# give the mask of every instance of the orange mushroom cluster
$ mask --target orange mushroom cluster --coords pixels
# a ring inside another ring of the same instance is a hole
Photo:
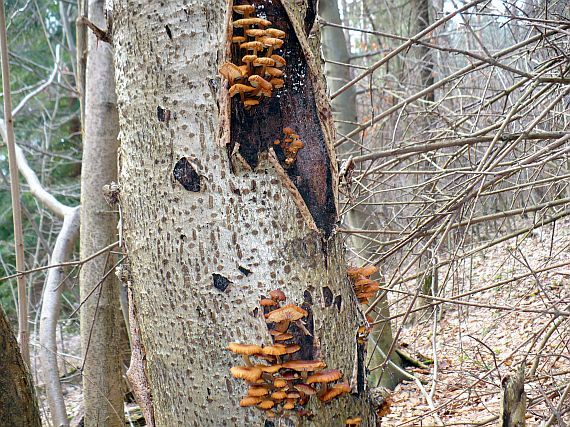
[[[286,33],[276,28],[271,28],[271,22],[265,19],[254,16],[255,10],[254,6],[247,4],[233,6],[233,11],[239,18],[232,22],[234,29],[241,29],[240,34],[232,36],[232,43],[239,45],[240,61],[239,65],[229,62],[224,63],[219,71],[230,83],[229,93],[231,97],[239,95],[246,108],[258,105],[263,97],[271,97],[273,89],[281,89],[284,85],[282,68],[287,64],[282,56],[275,54],[274,50],[279,49],[283,46]]]
[[[371,279],[370,276],[378,271],[377,267],[372,265],[368,265],[363,267],[352,267],[348,268],[347,274],[353,285],[354,290],[358,299],[361,304],[368,304],[370,299],[373,298],[380,287],[379,283]]]
[[[286,126],[283,130],[285,137],[283,141],[277,140],[274,141],[274,145],[280,146],[283,151],[285,155],[285,165],[289,167],[295,163],[298,152],[303,148],[304,148],[304,144],[300,138],[298,134],[296,134],[294,130]]]
[[[253,344],[230,343],[227,349],[242,356],[246,366],[235,366],[230,369],[233,376],[246,381],[250,385],[247,394],[240,402],[240,406],[245,407],[254,406],[265,411],[267,417],[272,418],[289,410],[295,410],[300,417],[308,414],[304,407],[312,396],[317,396],[319,400],[326,403],[343,394],[349,393],[351,389],[348,382],[339,382],[343,376],[341,371],[334,369],[327,369],[323,360],[303,360],[296,358],[295,354],[301,350],[301,345],[295,342],[295,333],[311,335],[301,320],[309,315],[304,309],[293,304],[281,305],[287,298],[281,290],[270,291],[269,298],[264,298],[260,301],[273,342],[272,346],[260,346]],[[251,355],[266,362],[252,363]],[[296,327],[294,332],[291,327],[293,323]]]

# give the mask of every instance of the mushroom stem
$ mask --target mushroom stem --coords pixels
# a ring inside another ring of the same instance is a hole
[[[269,46],[268,50],[267,57],[270,58],[273,52],[273,48],[274,48],[273,46]]]
[[[249,366],[249,367],[253,366],[253,365],[250,359],[249,355],[242,355],[243,359],[247,366]],[[243,97],[243,92],[242,95]]]

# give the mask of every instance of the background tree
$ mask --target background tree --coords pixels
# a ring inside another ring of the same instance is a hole
[[[347,47],[351,42],[346,40],[342,28],[337,27],[342,24],[338,7],[336,0],[320,0],[319,5],[319,14],[327,24],[322,29],[323,54],[326,59],[325,72],[329,92],[334,93],[352,80],[350,65],[350,53]],[[374,315],[374,320],[380,321],[372,332],[369,342],[369,355],[368,366],[378,366],[384,363],[393,343],[392,331],[390,323],[381,321],[390,317],[387,298],[383,302],[378,305],[379,309]],[[345,136],[356,129],[358,121],[358,115],[356,105],[356,91],[355,87],[351,87],[335,98],[332,104],[335,127],[339,136]],[[345,213],[344,220],[349,229],[375,229],[380,226],[375,219],[375,210],[365,206],[356,205]],[[361,236],[352,235],[349,245],[351,249],[351,262],[359,266],[371,264],[375,253],[379,250],[378,246]],[[375,387],[381,385],[392,389],[404,378],[391,363],[383,370],[373,371],[368,378],[371,386]],[[341,146],[339,153],[340,161],[350,169],[351,165],[351,156],[360,151],[360,144],[356,141],[350,140]],[[401,367],[402,363],[397,353],[392,351],[389,357],[391,362]]]
[[[124,350],[120,346],[125,343],[121,340],[124,323],[120,307],[120,286],[114,272],[118,260],[109,252],[106,256],[95,258],[82,266],[80,277],[80,295],[83,302],[81,309],[81,337],[84,362],[83,367],[84,425],[120,426],[124,424],[122,366]],[[81,193],[81,243],[80,256],[84,259],[115,242],[117,238],[117,214],[104,199],[103,187],[116,179],[118,121],[114,81],[113,62],[111,47],[106,43],[98,41],[95,35],[89,30],[87,49],[84,128]],[[95,25],[105,29],[104,0],[89,1],[88,18]]]
[[[2,422],[8,425],[16,427],[37,427],[41,426],[41,422],[36,397],[34,391],[30,374],[22,358],[18,344],[12,333],[10,325],[1,306],[0,309],[0,368],[2,371],[0,378],[0,415]]]

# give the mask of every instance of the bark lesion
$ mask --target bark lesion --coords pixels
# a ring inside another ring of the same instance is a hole
[[[278,0],[271,3],[256,0],[252,2],[259,16],[271,21],[273,26],[286,32],[283,46],[279,53],[285,58],[284,75],[284,86],[272,96],[262,98],[260,104],[250,108],[245,105],[238,96],[233,97],[227,113],[231,115],[230,122],[229,150],[235,171],[242,167],[255,171],[268,153],[269,159],[276,169],[284,184],[289,190],[309,227],[320,230],[327,237],[331,235],[336,225],[337,217],[336,199],[334,190],[336,170],[332,153],[330,133],[326,130],[327,110],[320,104],[324,94],[317,93],[323,89],[317,84],[318,78],[310,63],[313,59],[302,41],[306,36],[302,30],[298,32],[296,27],[305,28],[308,24],[293,25],[285,7]],[[290,127],[304,143],[303,149],[298,152],[293,163],[287,152],[273,142],[283,138],[283,131]],[[230,50],[231,63],[240,63],[240,48],[234,44]]]

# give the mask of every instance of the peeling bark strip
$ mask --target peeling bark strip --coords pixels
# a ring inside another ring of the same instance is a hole
[[[234,152],[235,148],[253,170],[258,166],[260,153],[268,150],[275,140],[283,138],[283,129],[289,127],[299,135],[305,146],[299,153],[294,164],[290,167],[284,167],[287,175],[302,197],[316,225],[327,237],[332,233],[337,220],[332,163],[326,145],[326,140],[319,117],[315,93],[314,80],[302,47],[285,10],[280,1],[276,0],[272,2],[256,0],[251,3],[255,8],[257,16],[271,21],[273,27],[286,32],[283,48],[276,51],[288,62],[283,69],[285,85],[282,89],[275,90],[271,98],[264,98],[259,105],[247,110],[238,96],[233,98],[231,104],[231,142],[229,151]],[[241,64],[242,52],[235,43],[232,49],[232,63]],[[274,148],[281,165],[285,165],[285,154],[279,146]],[[314,13],[308,13],[305,18],[312,22],[305,22],[305,28],[311,29],[314,19]]]
[[[131,386],[133,394],[140,407],[148,427],[154,427],[154,412],[150,388],[147,377],[146,370],[146,354],[141,339],[140,331],[133,299],[132,292],[129,288],[128,292],[129,312],[129,320],[131,331],[131,356],[130,365],[126,373],[127,380]]]

